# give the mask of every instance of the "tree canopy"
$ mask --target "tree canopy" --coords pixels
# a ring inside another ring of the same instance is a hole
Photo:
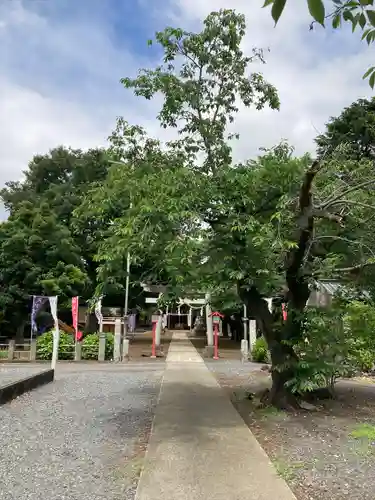
[[[198,34],[170,27],[159,33],[149,44],[157,43],[163,52],[163,63],[153,69],[142,69],[136,78],[122,78],[125,88],[146,99],[161,98],[161,107],[158,117],[161,127],[177,129],[177,139],[165,143],[148,135],[144,129],[119,117],[108,150],[76,151],[59,148],[32,160],[22,183],[10,183],[1,195],[11,214],[9,220],[0,226],[0,274],[2,278],[1,309],[4,321],[11,325],[19,310],[25,316],[28,294],[47,292],[67,297],[77,293],[87,297],[97,294],[115,294],[122,291],[126,275],[126,260],[129,252],[132,260],[132,282],[151,281],[167,285],[169,298],[181,296],[186,290],[210,292],[222,309],[232,309],[244,302],[266,339],[271,354],[273,384],[268,401],[283,406],[294,403],[292,391],[315,388],[323,366],[305,362],[307,329],[314,333],[320,321],[312,321],[306,313],[306,303],[317,279],[336,279],[351,286],[368,287],[375,259],[373,247],[374,221],[373,189],[375,181],[370,140],[364,139],[365,130],[371,130],[372,102],[356,102],[337,119],[328,124],[326,133],[317,138],[319,153],[317,160],[308,154],[296,158],[292,146],[283,142],[242,163],[235,162],[232,153],[233,141],[240,139],[235,132],[235,119],[242,106],[260,110],[267,106],[276,113],[280,105],[277,89],[258,72],[251,72],[253,62],[265,62],[261,49],[254,48],[250,58],[242,52],[241,42],[246,30],[244,15],[226,9],[209,14]],[[288,319],[282,322],[281,303],[287,303]],[[270,313],[266,299],[273,296],[276,308]]]
[[[326,126],[326,132],[318,136],[315,140],[317,147],[318,156],[331,155],[336,151],[341,150],[341,155],[355,159],[367,158],[371,160],[375,159],[375,98],[370,100],[364,99],[360,99],[344,109],[339,117],[331,117]]]
[[[244,58],[239,46],[245,30],[244,17],[232,11],[223,10],[208,16],[201,33],[195,34],[169,28],[155,37],[164,52],[165,65],[152,70],[142,70],[136,79],[122,79],[126,88],[132,88],[137,95],[150,99],[157,93],[164,98],[159,118],[162,126],[178,128],[180,139],[164,144],[120,120],[112,139],[112,151],[119,159],[112,172],[117,180],[108,194],[116,199],[121,195],[128,200],[128,210],[114,220],[100,248],[98,257],[108,271],[130,251],[134,260],[153,259],[167,271],[170,286],[176,290],[192,284],[228,298],[228,290],[234,290],[256,318],[270,348],[273,365],[280,368],[273,372],[274,385],[270,397],[272,401],[286,398],[285,390],[300,361],[295,347],[303,336],[303,314],[314,279],[335,277],[348,282],[359,280],[363,270],[375,262],[372,249],[373,219],[372,189],[375,181],[372,164],[367,158],[342,160],[328,155],[314,162],[308,155],[295,159],[288,144],[282,144],[240,165],[232,161],[229,125],[235,118],[239,101],[259,109],[266,105],[278,110],[279,103],[276,90],[257,73],[248,75],[246,71],[253,59]],[[283,325],[270,313],[264,297],[273,296],[288,303],[288,321]],[[215,66],[211,58],[211,54],[215,54]]]

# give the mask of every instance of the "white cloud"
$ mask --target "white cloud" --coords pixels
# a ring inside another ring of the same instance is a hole
[[[86,4],[92,6],[90,14],[98,7],[97,15],[70,15],[47,17],[36,6],[68,5],[69,1],[53,3],[32,1],[8,0],[0,4],[0,177],[0,187],[5,181],[18,179],[33,154],[45,152],[59,143],[83,148],[102,144],[114,125],[116,115],[123,115],[130,121],[146,125],[153,134],[161,133],[155,120],[156,104],[133,98],[117,83],[120,77],[134,73],[138,67],[148,65],[150,61],[117,44],[112,35],[112,27],[103,17],[103,2],[91,0]],[[357,43],[358,36],[346,31],[334,33],[320,29],[308,32],[309,18],[305,1],[296,2],[289,1],[285,13],[275,29],[268,9],[261,9],[262,0],[232,0],[230,7],[244,13],[247,19],[248,31],[244,44],[245,49],[250,51],[253,46],[270,48],[267,65],[260,68],[268,80],[278,88],[281,100],[281,112],[242,110],[235,125],[243,138],[236,146],[237,157],[242,158],[256,154],[260,146],[272,146],[284,137],[295,145],[298,153],[313,149],[313,139],[318,131],[322,131],[329,116],[339,114],[342,108],[358,98],[371,95],[367,82],[362,81],[362,74],[372,62],[371,52],[364,43]],[[227,6],[227,2],[210,0],[171,0],[169,9],[160,3],[158,10],[154,0],[138,0],[150,17],[144,21],[147,26],[151,20],[159,26],[175,24],[194,30],[209,12]]]

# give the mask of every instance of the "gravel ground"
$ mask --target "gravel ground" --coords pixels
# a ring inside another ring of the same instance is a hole
[[[49,368],[49,366],[43,365],[20,365],[0,364],[0,387],[16,381],[30,376],[34,374],[45,370]]]
[[[10,403],[0,407],[0,499],[13,500],[113,500],[133,500],[152,423],[153,413],[159,392],[163,368],[152,366],[137,370],[121,366],[107,366],[77,370],[76,364],[71,370],[66,365],[57,371],[55,382],[42,387],[20,397]]]

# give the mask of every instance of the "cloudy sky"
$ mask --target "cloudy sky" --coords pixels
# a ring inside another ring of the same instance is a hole
[[[362,82],[362,74],[373,61],[367,45],[360,42],[360,35],[352,35],[351,30],[336,32],[319,28],[310,33],[306,1],[289,0],[285,13],[275,29],[268,10],[261,8],[263,0],[150,0],[0,0],[0,185],[19,178],[34,154],[43,153],[60,144],[83,148],[105,144],[117,116],[122,115],[130,122],[142,124],[154,135],[162,134],[155,119],[157,104],[135,98],[118,83],[121,77],[135,75],[139,67],[151,67],[158,63],[159,51],[147,46],[147,39],[167,25],[179,26],[191,30],[199,29],[201,21],[210,11],[229,6],[246,15],[248,30],[244,46],[249,52],[253,46],[271,49],[261,72],[280,90],[281,112],[242,110],[235,127],[242,137],[236,148],[237,159],[255,155],[260,147],[272,146],[281,139],[288,139],[298,153],[313,149],[313,137],[323,129],[327,119],[358,98],[370,96],[371,92],[366,82]],[[0,206],[0,218],[5,215]]]

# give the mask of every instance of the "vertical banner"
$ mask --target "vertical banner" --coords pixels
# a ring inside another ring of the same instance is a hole
[[[31,338],[33,334],[37,332],[36,317],[38,313],[44,304],[48,301],[48,297],[40,296],[33,296],[32,310],[31,315]]]
[[[77,342],[78,338],[78,313],[79,301],[79,297],[77,296],[72,298],[72,317],[73,327],[75,331],[75,339]]]
[[[282,307],[282,311],[283,319],[284,323],[287,319],[287,310],[285,305],[283,302]]]
[[[100,334],[103,330],[103,325],[102,306],[102,300],[103,296],[100,296],[97,301],[95,305],[95,314],[99,324],[99,328]]]
[[[48,298],[50,305],[51,313],[55,323],[55,326],[53,338],[53,349],[51,367],[53,369],[55,369],[58,358],[59,339],[60,335],[59,328],[57,312],[57,303],[58,297],[56,296],[51,296],[53,297],[48,297]]]

